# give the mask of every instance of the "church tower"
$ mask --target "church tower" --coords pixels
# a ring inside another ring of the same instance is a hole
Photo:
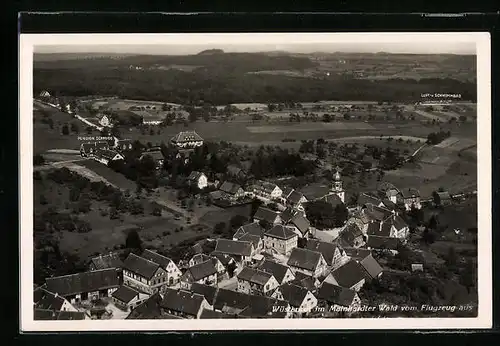
[[[336,166],[336,172],[334,176],[334,179],[332,187],[332,193],[336,194],[341,200],[344,204],[345,202],[345,192],[343,188],[343,183],[340,174],[340,168]]]

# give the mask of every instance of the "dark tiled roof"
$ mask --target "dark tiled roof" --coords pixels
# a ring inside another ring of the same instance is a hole
[[[248,295],[248,304],[246,308],[238,315],[238,317],[251,318],[284,318],[286,315],[286,309],[289,305],[287,301],[275,299],[261,295]]]
[[[243,231],[243,233],[246,233],[257,236],[262,237],[264,233],[264,230],[261,225],[257,222],[253,222],[242,226],[237,230],[239,231]]]
[[[202,172],[196,171],[192,171],[188,177],[188,180],[194,181],[198,181],[201,176],[204,175]]]
[[[159,264],[144,258],[136,255],[131,252],[124,262],[124,269],[134,273],[147,279],[151,279],[156,272],[160,266]]]
[[[289,269],[289,267],[271,260],[264,260],[264,261],[259,267],[259,269],[270,273],[276,278],[279,283],[283,283],[282,282],[285,277],[286,273]]]
[[[451,199],[451,196],[449,192],[445,191],[441,192],[437,192],[438,195],[441,200],[446,200]]]
[[[310,223],[308,219],[306,218],[301,214],[297,214],[291,219],[290,223],[294,225],[303,235],[308,231],[310,227]]]
[[[124,303],[128,303],[133,299],[139,295],[139,292],[138,292],[132,288],[131,287],[122,285],[119,289],[114,292],[113,291],[112,297],[119,300]]]
[[[379,207],[375,205],[371,204],[367,204],[367,207],[364,212],[372,219],[378,221],[382,221],[388,218],[393,215],[392,211],[387,209],[388,208]]]
[[[115,156],[119,155],[121,158],[121,155],[117,152],[113,150],[100,149],[96,151],[95,155],[106,159],[111,160],[115,158]]]
[[[196,254],[191,258],[190,262],[191,260],[194,264],[193,265],[199,264],[210,260],[211,258],[211,257],[203,253],[198,253],[200,254]]]
[[[57,311],[61,309],[65,301],[62,297],[54,293],[48,291],[42,288],[37,288],[34,292],[34,301],[36,309],[53,310]]]
[[[240,188],[241,190],[241,186],[237,184],[227,181],[225,181],[219,188],[220,191],[233,195],[237,193]]]
[[[282,222],[284,223],[288,223],[298,212],[298,211],[291,208],[287,208],[279,214]]]
[[[312,292],[316,291],[316,285],[315,285],[317,281],[316,278],[313,277],[297,271],[295,274],[295,278],[291,283],[305,288]]]
[[[300,201],[304,196],[301,192],[294,190],[288,195],[287,200],[288,202],[292,204],[296,204],[300,202]]]
[[[258,236],[247,233],[243,235],[237,240],[241,241],[250,242],[253,244],[254,248],[256,248],[258,247],[260,242],[261,242],[261,238]]]
[[[306,249],[298,248],[294,248],[292,251],[287,263],[290,266],[313,271],[319,263],[322,256],[320,252],[313,251]]]
[[[116,269],[106,269],[93,271],[57,277],[47,278],[46,281],[47,289],[51,292],[57,293],[62,296],[66,296],[71,295],[88,292],[92,292],[119,286],[119,276]]]
[[[145,152],[141,155],[140,159],[142,159],[147,156],[151,157],[154,161],[164,160],[164,157],[161,151],[147,151],[149,152]]]
[[[230,318],[234,318],[236,317],[229,314],[222,313],[222,312],[205,309],[204,308],[200,316],[200,319],[217,319]]]
[[[215,274],[217,273],[217,271],[215,267],[213,262],[209,259],[208,261],[197,264],[189,268],[188,269],[188,270],[191,274],[194,280],[197,281],[205,278]]]
[[[106,255],[93,257],[91,261],[96,270],[102,269],[117,268],[121,268],[123,264],[122,260],[120,258],[118,253],[114,252],[115,253],[110,253]]]
[[[156,263],[162,267],[165,268],[171,263],[173,262],[171,259],[151,250],[147,249],[145,249],[141,255],[141,257],[150,261]]]
[[[268,272],[251,268],[249,267],[244,267],[237,276],[238,279],[246,281],[262,286],[266,284],[271,278],[273,275]]]
[[[342,204],[342,201],[338,195],[334,194],[328,194],[322,198],[323,201],[330,204],[335,207],[336,206]]]
[[[261,220],[265,220],[271,223],[274,223],[279,215],[279,213],[267,208],[261,207],[260,206],[254,216],[254,219]]]
[[[212,256],[215,258],[216,258],[225,266],[227,266],[233,259],[232,257],[226,254],[219,253],[215,252],[212,252],[211,255]]]
[[[294,232],[288,227],[281,225],[275,225],[275,226],[265,233],[265,235],[271,237],[286,240],[290,239],[297,236],[298,235]]]
[[[334,270],[331,274],[335,279],[340,286],[343,287],[349,288],[353,286],[365,278],[365,270],[362,265],[355,261],[351,260],[342,266]]]
[[[413,188],[406,188],[401,190],[400,190],[403,197],[404,199],[409,198],[420,197],[420,193],[417,189]]]
[[[389,237],[374,236],[372,235],[368,237],[367,241],[366,246],[375,249],[388,249],[393,250],[397,249],[397,248],[399,244],[399,238]]]
[[[317,240],[312,239],[308,239],[306,246],[306,249],[313,251],[320,252],[323,256],[328,264],[331,264],[333,261],[335,251],[338,247],[340,251],[341,250],[338,246],[337,244],[333,243],[325,242]]]
[[[322,186],[310,185],[302,188],[301,187],[301,191],[308,200],[311,201],[321,198],[328,194],[330,192],[330,188],[327,186]]]
[[[291,193],[295,191],[293,188],[288,187],[284,187],[283,189],[282,187],[282,197],[287,198],[288,200],[288,198],[291,194]]]
[[[358,202],[357,200],[358,205],[359,205],[363,206],[368,204],[379,205],[381,201],[379,198],[373,195],[366,193],[361,193],[358,198]]]
[[[162,298],[159,292],[152,294],[148,299],[138,306],[132,310],[132,312],[128,315],[126,319],[161,319],[162,313],[160,305]]]
[[[34,320],[85,320],[85,313],[77,311],[57,311],[51,310],[34,308]]]
[[[194,141],[202,141],[203,139],[194,131],[183,131],[171,138],[172,143],[173,142],[178,142],[180,143]]]
[[[327,301],[328,303],[335,304],[346,307],[350,306],[352,303],[356,294],[357,293],[353,290],[328,283],[329,282],[323,282],[318,291],[317,298],[323,300]]]
[[[289,302],[292,307],[300,307],[306,296],[309,291],[306,288],[293,284],[286,283],[286,284],[280,286],[280,291],[283,295],[283,299]]]
[[[344,250],[348,256],[352,258],[352,259],[361,260],[371,255],[371,250],[359,248],[346,247]]]
[[[217,293],[217,287],[197,283],[193,283],[190,288],[191,292],[204,296],[207,301],[210,305],[214,304]]]
[[[361,260],[360,263],[366,271],[369,274],[370,278],[376,278],[379,274],[383,272],[382,268],[376,260],[370,255]]]
[[[216,245],[215,252],[225,254],[243,256],[251,256],[252,252],[252,243],[244,241],[237,241],[225,239],[218,239]]]
[[[185,314],[192,316],[196,316],[201,309],[203,301],[205,300],[203,296],[198,294],[187,291],[174,289],[166,288],[160,305],[163,309]]]
[[[355,239],[356,239],[362,236],[363,234],[361,230],[355,223],[351,223],[343,230],[340,236],[345,243],[349,244],[349,246],[353,246],[354,244]]]
[[[256,181],[254,185],[254,189],[261,190],[268,194],[269,194],[275,190],[277,186],[276,184],[264,181],[258,180],[260,181]]]
[[[214,308],[222,311],[224,307],[234,308],[237,309],[242,310],[248,306],[250,297],[246,294],[239,292],[234,291],[220,288],[215,299]]]
[[[371,222],[368,224],[367,233],[369,235],[377,235],[380,231],[380,223],[378,222]]]
[[[397,215],[392,220],[392,222],[394,226],[398,231],[406,227],[408,227],[407,223],[403,220],[401,216]]]

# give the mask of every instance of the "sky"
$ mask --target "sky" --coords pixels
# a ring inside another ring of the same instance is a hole
[[[322,52],[331,53],[336,52],[357,53],[375,53],[379,52],[394,53],[425,54],[476,54],[476,44],[471,42],[442,41],[444,42],[382,42],[346,43],[310,43],[288,44],[284,43],[270,44],[223,43],[191,44],[187,43],[181,44],[108,44],[97,45],[93,44],[73,45],[35,45],[35,53],[103,53],[126,54],[165,55],[182,55],[195,54],[208,49],[221,49],[227,52],[243,52],[284,51],[295,53],[303,53]]]

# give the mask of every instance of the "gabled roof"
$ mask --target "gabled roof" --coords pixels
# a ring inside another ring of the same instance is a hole
[[[386,208],[377,206],[372,204],[367,204],[364,213],[370,218],[377,221],[383,221],[393,215],[392,211]]]
[[[261,220],[265,220],[271,223],[274,223],[279,216],[279,213],[267,208],[263,207],[259,207],[257,211],[254,216],[254,219]]]
[[[284,240],[287,240],[297,236],[297,234],[292,230],[288,227],[281,225],[276,225],[269,230],[265,232],[265,236],[276,238]]]
[[[212,252],[211,255],[212,256],[217,259],[225,266],[226,266],[233,260],[234,260],[231,256],[226,254],[214,252]]]
[[[216,247],[214,252],[225,254],[243,256],[251,256],[252,252],[252,248],[253,246],[251,242],[243,241],[237,241],[225,239],[217,239]]]
[[[242,226],[238,229],[238,233],[240,230],[243,234],[247,233],[256,236],[262,237],[265,231],[262,227],[258,222],[253,222]]]
[[[46,286],[48,291],[56,293],[62,296],[66,296],[71,295],[88,292],[92,292],[110,288],[119,287],[119,276],[116,269],[113,268],[109,269],[98,270],[74,274],[50,278],[46,278]]]
[[[367,233],[369,235],[377,235],[379,232],[380,234],[380,226],[381,228],[380,222],[371,222],[368,224]]]
[[[41,309],[35,308],[34,311],[34,320],[85,320],[85,313],[78,311],[57,311],[45,309]]]
[[[307,239],[306,249],[313,251],[320,252],[323,256],[325,260],[330,265],[333,261],[334,255],[337,248],[342,251],[342,250],[337,244],[328,242],[321,241],[313,239]]]
[[[365,270],[361,264],[353,260],[347,261],[347,263],[331,272],[331,274],[337,282],[341,287],[349,288],[360,282],[361,280],[365,279]]]
[[[290,221],[290,223],[294,225],[302,234],[302,235],[306,234],[310,227],[310,223],[308,219],[306,218],[301,214],[296,214]]]
[[[123,268],[138,275],[147,279],[151,279],[156,272],[160,266],[159,264],[144,258],[136,255],[132,253],[131,252],[124,262]]]
[[[198,253],[194,255],[193,256],[190,260],[191,262],[192,260],[195,264],[199,264],[207,261],[211,259],[211,257],[203,253]]]
[[[218,289],[218,288],[213,286],[197,283],[193,283],[190,288],[191,292],[202,295],[207,301],[210,305],[214,304]]]
[[[198,141],[203,141],[203,139],[194,131],[182,131],[178,133],[178,134],[171,138],[171,141],[181,143],[185,142]]]
[[[275,299],[261,295],[248,295],[248,304],[240,313],[237,317],[250,318],[284,318],[286,315],[286,309],[289,305],[287,301]]]
[[[372,235],[367,238],[366,246],[375,249],[384,249],[393,250],[397,249],[398,245],[399,245],[400,241],[398,238],[392,237],[388,237],[374,236]]]
[[[346,307],[349,307],[352,303],[355,297],[356,293],[355,291],[348,288],[341,287],[327,282],[323,282],[318,291],[317,298],[326,301],[331,304],[334,304]]]
[[[451,196],[449,192],[447,191],[438,191],[437,193],[440,199],[442,200],[446,200],[451,199]]]
[[[381,202],[381,200],[377,197],[373,195],[366,193],[361,193],[358,198],[358,202],[357,200],[358,205],[364,206],[368,204],[379,205]]]
[[[244,267],[237,276],[238,279],[250,282],[251,283],[262,286],[266,284],[273,276],[271,273],[264,271],[248,267]]]
[[[345,247],[344,250],[346,252],[347,256],[351,257],[351,258],[359,261],[371,255],[371,250],[361,248]]]
[[[220,191],[230,194],[234,195],[235,194],[241,189],[241,186],[237,184],[227,181],[225,181],[219,188]]]
[[[353,246],[356,239],[362,236],[363,236],[363,234],[360,228],[355,223],[351,223],[346,226],[346,228],[341,232],[340,236],[343,241],[350,246]]]
[[[395,203],[386,198],[382,199],[383,206],[390,210],[395,210],[397,206],[396,205]]]
[[[288,223],[298,212],[299,211],[291,208],[287,208],[279,214],[282,222],[284,223]]]
[[[104,149],[98,149],[95,154],[104,158],[110,160],[114,159],[117,155],[121,157],[123,157],[117,151]]]
[[[160,303],[162,300],[162,296],[157,292],[152,295],[145,301],[133,309],[131,313],[125,319],[162,319],[162,313]]]
[[[285,199],[289,199],[288,198],[291,194],[291,193],[295,191],[293,188],[288,187],[284,187],[283,189],[282,187],[282,197],[284,197]]]
[[[198,181],[204,174],[204,173],[197,171],[192,171],[188,177],[188,180],[193,181]]]
[[[293,274],[288,266],[279,263],[271,260],[270,260],[265,259],[263,263],[260,264],[259,269],[266,272],[271,273],[276,279],[279,283],[282,283],[288,270]]]
[[[417,189],[413,188],[406,188],[400,190],[403,197],[404,198],[413,198],[420,197],[420,193]]]
[[[382,268],[376,260],[370,255],[361,260],[360,263],[369,275],[372,278],[376,278],[379,274],[383,272]]]
[[[121,268],[123,264],[123,262],[120,258],[118,253],[117,252],[113,252],[106,255],[102,255],[91,258],[91,262],[95,268],[95,269],[99,270],[100,269],[117,268]]]
[[[280,291],[282,294],[284,300],[289,302],[292,307],[299,307],[301,306],[309,291],[305,288],[294,284],[287,283],[280,286]]]
[[[295,274],[295,278],[291,283],[305,288],[312,292],[316,290],[316,285],[317,279],[311,276],[305,274],[301,272],[297,271]]]
[[[164,256],[154,251],[147,249],[146,249],[142,252],[141,257],[155,263],[159,264],[161,267],[166,268],[169,264],[174,262],[169,258]]]
[[[34,300],[35,308],[40,309],[59,311],[62,307],[65,301],[64,298],[54,293],[48,291],[42,288],[37,288],[34,292],[34,296],[35,296]]]
[[[139,295],[139,292],[132,288],[128,286],[122,285],[117,290],[112,293],[112,297],[119,300],[124,303],[128,304],[130,301]]]
[[[227,168],[227,172],[232,175],[235,176],[241,175],[245,173],[241,168],[235,165],[228,165]]]
[[[306,249],[298,248],[294,248],[292,251],[287,263],[290,266],[308,270],[314,271],[318,265],[322,257],[320,252],[313,251]]]
[[[248,306],[250,297],[249,295],[243,293],[225,289],[220,288],[217,294],[215,299],[214,308],[222,311],[226,307],[234,309],[242,310]]]
[[[394,226],[398,231],[406,227],[408,227],[408,224],[404,221],[402,217],[398,215],[397,215],[392,218],[392,222]]]
[[[253,184],[254,189],[261,190],[268,194],[269,194],[275,190],[278,186],[275,184],[270,182],[259,180]]]
[[[217,311],[205,309],[203,309],[201,315],[200,314],[200,319],[212,319],[235,318],[235,316]]]
[[[154,161],[164,160],[164,157],[161,151],[147,151],[143,153],[140,158],[141,160],[145,157],[147,156],[151,157]]]
[[[204,262],[200,263],[188,268],[187,270],[192,276],[195,281],[197,281],[203,279],[212,275],[216,274],[217,272],[216,268],[212,260],[209,260]]]
[[[205,299],[202,295],[194,293],[188,291],[166,288],[164,293],[163,298],[160,303],[161,308],[185,314],[192,316],[197,316],[200,311],[202,307],[203,302]]]
[[[258,236],[247,233],[243,235],[237,240],[241,241],[250,242],[253,244],[254,248],[256,248],[258,247],[260,242],[261,242],[261,238]]]
[[[296,204],[300,202],[300,201],[304,196],[301,192],[294,190],[287,196],[287,202],[291,203],[292,204]]]

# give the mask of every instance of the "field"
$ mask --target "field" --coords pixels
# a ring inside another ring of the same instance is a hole
[[[116,172],[105,165],[101,163],[94,160],[88,160],[77,163],[78,164],[91,170],[104,178],[112,184],[124,190],[128,190],[133,191],[136,189],[136,183],[128,179],[122,174]]]

